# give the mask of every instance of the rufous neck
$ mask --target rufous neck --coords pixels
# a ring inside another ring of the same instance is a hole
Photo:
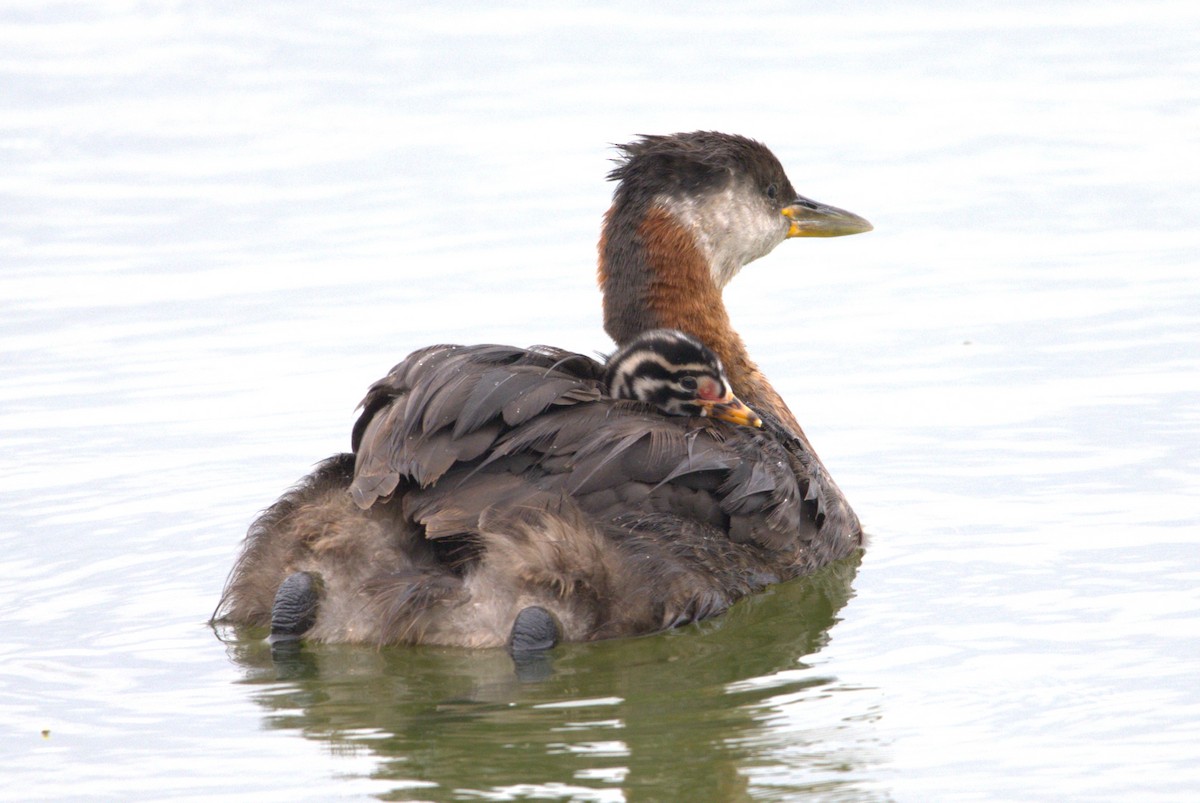
[[[603,295],[605,329],[619,347],[648,329],[672,328],[694,336],[714,351],[721,359],[735,394],[756,411],[770,413],[797,436],[804,437],[798,423],[775,389],[750,358],[741,337],[733,330],[712,270],[690,232],[663,208],[653,206],[636,218],[615,204],[605,216],[605,225],[599,247],[599,281]]]

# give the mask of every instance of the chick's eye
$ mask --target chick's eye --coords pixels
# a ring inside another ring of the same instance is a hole
[[[698,382],[696,378],[691,376],[686,376],[680,379],[679,384],[684,390],[691,391],[697,390],[698,386]]]
[[[766,194],[769,199],[773,201],[777,199],[778,191],[776,184],[770,184],[766,189]]]

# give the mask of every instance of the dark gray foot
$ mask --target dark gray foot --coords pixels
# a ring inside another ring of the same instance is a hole
[[[555,646],[559,639],[558,626],[551,614],[542,607],[532,606],[522,610],[516,617],[511,631],[508,647],[511,654],[525,654],[547,650]]]
[[[297,572],[288,576],[279,587],[273,602],[271,621],[271,633],[268,640],[274,646],[297,641],[312,627],[315,621],[319,603],[321,583],[317,576],[308,572]]]
[[[536,682],[545,680],[551,676],[553,672],[549,650],[557,644],[560,636],[557,623],[548,611],[538,606],[532,606],[522,610],[515,619],[509,638],[508,649],[513,660],[515,673],[518,679],[523,682]]]

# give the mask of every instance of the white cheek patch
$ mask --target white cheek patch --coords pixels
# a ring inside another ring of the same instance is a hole
[[[720,191],[702,196],[678,198],[663,196],[655,201],[693,234],[697,246],[709,263],[713,279],[718,287],[724,287],[744,265],[765,255],[786,239],[790,221],[768,203],[757,188],[746,181],[734,181]]]

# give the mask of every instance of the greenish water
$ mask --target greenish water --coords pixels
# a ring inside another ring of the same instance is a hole
[[[1192,800],[1200,790],[1200,250],[1200,11],[1185,3],[917,3],[569,6],[539,3],[461,10],[435,5],[13,3],[0,12],[0,799],[94,800],[565,799],[592,800]],[[872,536],[863,559],[743,602],[724,618],[650,638],[556,648],[547,665],[515,668],[503,652],[315,647],[276,664],[257,634],[214,633],[206,624],[249,521],[319,459],[346,448],[355,406],[368,385],[411,350],[435,342],[548,343],[580,351],[607,350],[593,270],[612,144],[646,133],[703,128],[741,132],[770,144],[802,193],[867,216],[876,231],[855,238],[787,243],[740,275],[725,293],[734,326],[792,408]]]
[[[519,677],[507,653],[424,648],[380,651],[328,646],[307,649],[276,663],[262,641],[236,642],[229,654],[243,670],[251,699],[262,706],[265,727],[301,734],[335,752],[372,756],[377,761],[369,776],[432,798],[531,794],[597,799],[657,799],[669,794],[677,799],[749,799],[750,791],[809,790],[832,794],[871,790],[879,756],[870,723],[877,714],[873,690],[857,689],[830,675],[820,660],[804,660],[820,650],[850,594],[856,561],[832,567],[815,577],[788,584],[738,606],[729,616],[686,630],[626,641],[562,647],[541,666],[523,667]],[[766,723],[789,719],[789,705],[837,711],[835,724],[823,718],[774,730]],[[842,699],[835,707],[822,703],[834,695]]]

